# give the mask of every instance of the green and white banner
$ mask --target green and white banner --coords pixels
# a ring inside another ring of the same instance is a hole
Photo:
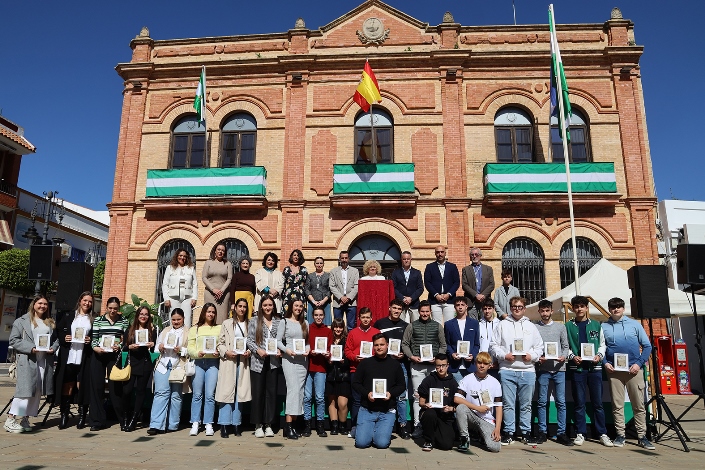
[[[414,193],[414,163],[399,163],[395,164],[372,164],[350,165],[334,164],[334,180],[333,191],[334,195],[347,194],[368,194],[391,193]]]
[[[242,167],[240,168],[203,168],[159,170],[148,170],[146,186],[146,197],[153,197],[213,196],[222,195],[245,195],[266,196],[266,179],[267,173],[265,167]]]
[[[485,193],[567,193],[567,184],[565,163],[535,163],[513,164],[491,163],[486,165],[484,171]],[[617,193],[614,163],[575,163],[570,165],[572,191],[576,193]]]

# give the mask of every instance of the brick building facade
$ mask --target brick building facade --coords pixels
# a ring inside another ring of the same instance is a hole
[[[309,261],[321,254],[331,270],[340,250],[353,248],[359,258],[380,257],[392,263],[404,249],[412,252],[417,269],[434,259],[433,249],[438,243],[447,245],[449,259],[460,266],[469,265],[468,248],[478,245],[497,276],[503,265],[514,268],[519,286],[534,298],[556,291],[571,280],[567,196],[564,190],[490,189],[494,171],[509,173],[503,177],[536,179],[535,175],[521,176],[526,167],[542,171],[563,166],[562,160],[552,158],[549,116],[549,25],[471,26],[458,25],[448,12],[437,27],[419,21],[379,1],[371,0],[319,29],[308,29],[301,18],[289,32],[197,39],[153,40],[146,28],[131,42],[132,60],[116,67],[125,84],[111,217],[105,292],[122,298],[132,293],[151,300],[158,292],[159,265],[175,246],[185,246],[195,254],[198,272],[218,241],[230,240],[230,247],[253,256],[256,269],[265,252],[274,251],[285,259],[294,248],[301,248]],[[579,237],[582,268],[602,256],[622,267],[658,263],[655,235],[655,197],[639,67],[643,47],[636,45],[631,23],[616,8],[608,21],[598,24],[558,25],[557,30],[577,125],[573,134],[572,161],[588,174],[600,164],[612,188],[575,193],[576,233]],[[413,164],[414,191],[381,194],[373,188],[352,193],[336,189],[338,171],[369,172],[371,167],[357,167],[369,121],[352,100],[366,57],[375,73],[384,99],[378,107],[378,146],[385,165]],[[196,168],[223,169],[219,175],[236,178],[257,167],[266,178],[266,189],[194,196],[185,185],[172,191],[148,195],[149,181],[169,169],[169,177],[189,176]],[[206,159],[192,103],[202,65],[207,69]]]

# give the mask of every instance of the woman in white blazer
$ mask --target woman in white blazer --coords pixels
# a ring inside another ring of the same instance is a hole
[[[176,308],[181,308],[184,313],[184,320],[187,328],[192,326],[192,308],[196,306],[198,295],[198,287],[195,267],[188,252],[182,249],[177,251],[172,258],[170,265],[166,269],[162,285],[162,290],[164,305],[171,311]]]
[[[282,293],[284,286],[284,278],[282,273],[277,270],[278,260],[277,255],[272,252],[267,252],[264,257],[261,268],[255,273],[256,288],[255,303],[255,311],[258,310],[261,299],[264,295],[268,295],[273,298],[277,312],[282,312]]]

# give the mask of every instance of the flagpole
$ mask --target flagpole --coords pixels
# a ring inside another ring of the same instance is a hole
[[[202,69],[203,81],[203,87],[202,110],[202,116],[204,128],[205,137],[204,148],[204,165],[208,165],[208,134],[206,122],[206,69],[205,64]]]
[[[374,130],[373,115],[373,106],[370,102],[370,110],[369,108],[370,119],[372,138],[372,163],[375,164],[377,163],[376,146],[376,139]]]

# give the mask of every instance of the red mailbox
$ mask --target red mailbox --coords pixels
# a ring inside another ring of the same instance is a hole
[[[669,334],[657,337],[657,350],[659,366],[659,377],[662,394],[678,394],[678,389],[675,367],[674,352],[672,338]]]
[[[676,377],[678,388],[678,393],[683,395],[688,394],[688,395],[693,394],[690,387],[689,370],[689,366],[687,354],[687,344],[680,338],[673,346],[673,355],[675,362]]]

